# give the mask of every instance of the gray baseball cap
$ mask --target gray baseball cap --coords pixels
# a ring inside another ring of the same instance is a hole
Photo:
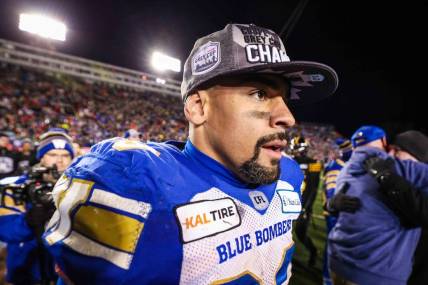
[[[338,86],[338,77],[335,71],[330,67],[321,63],[306,61],[291,61],[287,54],[283,43],[279,36],[271,30],[251,24],[228,24],[224,29],[198,39],[184,65],[183,80],[181,86],[181,92],[183,101],[203,84],[217,77],[259,73],[264,74],[277,74],[286,77],[291,85],[290,102],[298,105],[316,102],[334,93]]]

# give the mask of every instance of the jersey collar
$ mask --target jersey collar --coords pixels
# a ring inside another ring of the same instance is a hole
[[[183,151],[184,154],[203,166],[204,167],[209,169],[216,174],[218,178],[225,180],[229,183],[239,187],[247,188],[247,184],[246,184],[239,180],[235,174],[220,163],[202,152],[195,147],[190,140],[187,140],[185,147]]]

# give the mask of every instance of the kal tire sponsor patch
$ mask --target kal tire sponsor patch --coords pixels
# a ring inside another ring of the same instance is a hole
[[[187,243],[224,232],[240,226],[241,220],[236,204],[231,198],[222,198],[222,199],[198,201],[186,204],[180,205],[175,208],[175,213],[181,234],[182,243]]]

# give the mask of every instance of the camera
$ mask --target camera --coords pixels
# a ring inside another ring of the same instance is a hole
[[[58,179],[60,175],[57,170],[56,165],[50,168],[37,165],[29,169],[26,175],[27,179],[22,183],[12,183],[4,185],[0,185],[1,202],[1,206],[5,206],[5,201],[6,193],[13,198],[15,205],[24,205],[29,203],[35,206],[53,207],[53,203],[51,193],[55,183]],[[52,179],[46,179],[46,177],[50,177]]]

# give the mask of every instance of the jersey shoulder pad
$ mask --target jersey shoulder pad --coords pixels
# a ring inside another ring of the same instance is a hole
[[[176,164],[175,156],[180,153],[177,149],[172,146],[168,146],[162,143],[147,143],[137,142],[121,138],[115,138],[103,141],[93,146],[88,154],[78,158],[69,168],[65,174],[69,177],[76,177],[89,180],[94,180],[115,188],[119,188],[126,187],[130,189],[135,188],[147,188],[147,181],[161,181],[164,175],[168,174],[168,181],[172,183],[174,177],[171,170]]]

